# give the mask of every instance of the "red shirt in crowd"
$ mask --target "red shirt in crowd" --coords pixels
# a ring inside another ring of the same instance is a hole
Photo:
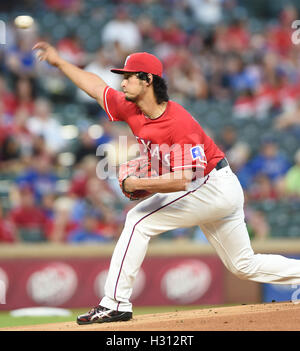
[[[44,213],[40,208],[34,206],[32,207],[18,207],[14,209],[11,210],[10,215],[10,220],[14,223],[17,228],[28,229],[34,229],[38,228],[44,231],[46,235],[48,220],[48,219]]]
[[[15,240],[14,230],[13,226],[10,221],[6,219],[0,218],[0,243],[3,242],[14,242]]]

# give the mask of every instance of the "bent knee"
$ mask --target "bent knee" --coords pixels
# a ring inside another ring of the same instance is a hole
[[[137,211],[135,207],[134,207],[128,211],[126,215],[125,224],[125,226],[134,226],[138,224],[136,223],[139,223],[143,217],[143,215]]]
[[[127,212],[125,223],[123,228],[125,228],[131,232],[133,231],[139,233],[145,234],[150,230],[147,226],[147,221],[145,215],[144,217],[139,214],[134,208]]]

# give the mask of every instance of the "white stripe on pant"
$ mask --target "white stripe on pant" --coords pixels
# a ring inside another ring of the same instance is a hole
[[[121,311],[132,311],[132,306],[130,300],[134,280],[145,257],[149,241],[152,237],[167,231],[181,227],[187,227],[199,225],[210,243],[214,248],[226,267],[233,273],[242,279],[247,279],[259,282],[278,284],[300,284],[300,260],[290,259],[279,255],[265,254],[254,254],[244,220],[244,213],[243,208],[244,200],[243,191],[238,180],[228,166],[218,171],[213,170],[205,183],[195,190],[164,194],[156,194],[140,203],[128,212],[124,228],[116,246],[113,254],[105,287],[105,295],[100,303],[104,307]]]

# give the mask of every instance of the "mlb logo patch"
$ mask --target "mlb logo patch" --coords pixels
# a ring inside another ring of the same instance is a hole
[[[194,160],[198,160],[202,162],[205,162],[206,160],[205,154],[203,148],[201,146],[197,145],[198,146],[193,147],[190,149],[193,161]]]

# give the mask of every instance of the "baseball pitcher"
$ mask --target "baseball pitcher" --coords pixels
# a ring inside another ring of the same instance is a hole
[[[106,112],[111,121],[122,121],[127,122],[145,154],[120,171],[120,184],[125,195],[133,199],[144,199],[128,212],[122,233],[117,243],[113,254],[105,287],[105,295],[98,305],[85,314],[78,316],[77,323],[82,324],[124,321],[132,319],[132,306],[130,298],[134,281],[145,256],[150,239],[154,236],[180,227],[199,226],[227,268],[241,279],[249,279],[257,282],[279,284],[300,284],[300,261],[273,254],[254,254],[244,220],[243,206],[244,202],[243,190],[236,176],[232,171],[224,154],[190,114],[176,102],[169,100],[165,82],[162,77],[163,67],[159,59],[148,53],[135,53],[128,56],[123,69],[111,69],[114,73],[124,75],[121,85],[123,92],[116,91],[110,87],[99,77],[83,70],[69,63],[60,57],[54,47],[45,42],[35,44],[33,49],[38,50],[37,57],[57,67],[80,88],[94,98]]]

